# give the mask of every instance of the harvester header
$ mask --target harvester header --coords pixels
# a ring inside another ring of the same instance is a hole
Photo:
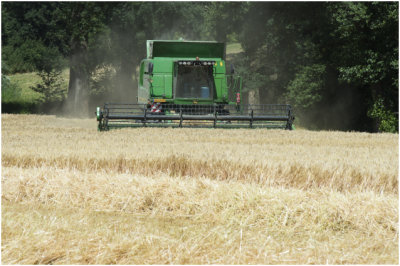
[[[203,126],[216,127],[267,127],[292,129],[292,124],[294,119],[290,105],[254,105],[242,103],[242,80],[240,76],[235,75],[233,66],[230,67],[230,74],[226,73],[225,50],[225,43],[198,41],[167,41],[147,40],[147,58],[142,60],[140,65],[137,103],[106,103],[103,108],[97,107],[97,119],[99,123],[99,130],[107,130],[113,127],[156,126],[181,127],[187,126],[192,127]]]

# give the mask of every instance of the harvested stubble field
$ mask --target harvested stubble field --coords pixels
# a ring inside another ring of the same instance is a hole
[[[94,119],[71,119],[31,115],[2,115],[2,263],[11,264],[200,264],[377,264],[398,263],[398,135],[357,133],[268,130],[174,129],[144,128],[97,132]]]

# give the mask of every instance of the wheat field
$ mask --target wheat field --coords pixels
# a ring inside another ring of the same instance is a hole
[[[298,130],[294,131],[254,129],[202,129],[142,128],[97,132],[95,119],[70,119],[51,116],[2,114],[2,209],[1,262],[5,264],[395,264],[399,263],[398,186],[398,134],[379,134]]]

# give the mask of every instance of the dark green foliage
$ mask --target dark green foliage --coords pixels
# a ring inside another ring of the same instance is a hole
[[[396,113],[392,112],[389,108],[385,107],[383,98],[378,98],[374,104],[372,106],[368,112],[368,115],[373,118],[377,119],[379,131],[384,132],[392,132],[390,133],[398,132],[398,112]]]
[[[10,81],[9,77],[6,77],[8,76],[2,74],[1,87],[1,92],[2,102],[6,103],[15,102],[20,102],[21,90],[21,88],[16,84]]]
[[[35,61],[40,59],[41,53],[40,55],[40,50],[46,49],[41,42],[34,40],[28,40],[19,46],[15,48],[11,46],[4,46],[2,51],[3,57],[7,61],[10,66],[9,73],[26,72],[35,72]]]
[[[321,91],[325,88],[324,79],[326,73],[326,69],[325,65],[315,64],[311,66],[305,66],[300,69],[296,74],[293,80],[291,80],[288,86],[288,98],[291,103],[296,106],[302,108],[308,108],[316,103],[320,102],[322,99]]]
[[[294,105],[296,114],[304,126],[330,129],[375,131],[375,118],[379,117],[379,121],[393,121],[387,116],[398,111],[398,2],[347,2],[325,3],[243,3],[245,12],[239,20],[242,24],[238,37],[244,49],[244,55],[237,57],[238,71],[244,78],[244,83],[248,90],[258,90],[262,103],[285,102]],[[377,109],[376,104],[379,98],[384,99],[384,112],[372,111]],[[383,127],[379,129],[385,131],[392,127]]]
[[[242,27],[242,23],[247,19],[248,9],[249,3],[233,2],[211,2],[206,8],[206,26],[208,29],[208,33],[209,37],[221,42],[233,41],[237,41],[237,35],[241,33]]]
[[[63,35],[61,27],[54,27],[59,19],[57,15],[57,3],[51,2],[37,2],[33,3],[23,2],[18,3],[8,2],[2,2],[2,60],[6,60],[9,66],[10,73],[21,72],[31,72],[36,70],[36,65],[42,54],[48,47],[65,47],[66,37],[60,38]]]
[[[41,71],[37,74],[42,78],[42,82],[31,88],[35,91],[41,93],[42,97],[41,100],[44,104],[55,102],[61,102],[65,99],[66,91],[62,86],[61,71],[59,70],[52,70],[48,71]]]

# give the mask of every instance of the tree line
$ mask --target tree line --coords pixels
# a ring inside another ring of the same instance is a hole
[[[228,59],[235,65],[236,72],[243,77],[244,91],[253,93],[260,103],[288,103],[293,105],[298,121],[309,128],[370,131],[398,132],[398,2],[392,2],[168,2],[6,2],[2,2],[2,87],[8,84],[4,76],[24,72],[37,72],[43,81],[33,88],[44,95],[43,102],[47,104],[62,102],[64,107],[72,115],[87,114],[104,100],[127,101],[134,102],[136,98],[136,68],[145,56],[145,40],[152,39],[212,40],[230,43],[240,43],[243,50]],[[59,84],[60,71],[67,67],[70,72],[67,91]]]

